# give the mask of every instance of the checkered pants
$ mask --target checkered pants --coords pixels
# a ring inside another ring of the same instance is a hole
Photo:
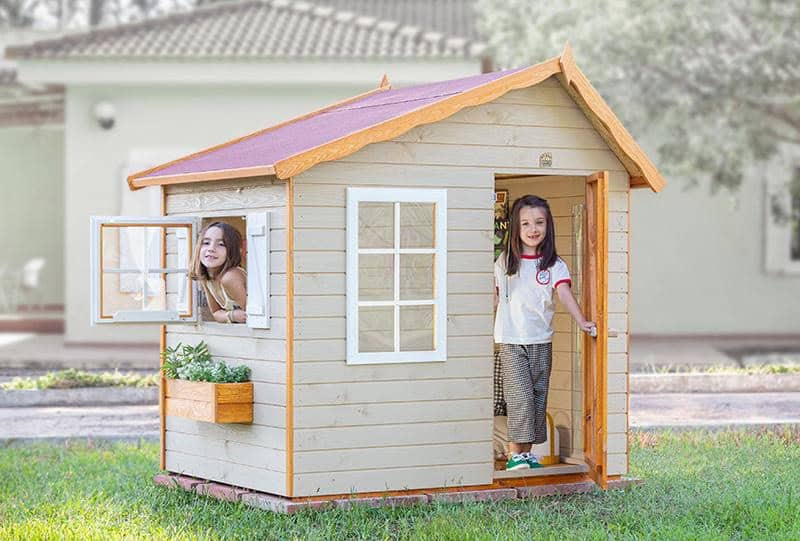
[[[501,363],[499,350],[494,353],[494,416],[507,416],[507,408],[504,395]]]
[[[511,344],[499,344],[499,354],[502,372],[503,390],[506,399],[508,418],[508,440],[516,443],[531,443],[538,444],[546,441],[546,418],[547,400],[552,362],[552,343],[523,345]]]

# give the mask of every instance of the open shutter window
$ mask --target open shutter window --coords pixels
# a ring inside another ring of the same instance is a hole
[[[269,328],[270,324],[269,301],[269,259],[270,251],[269,236],[270,232],[269,223],[269,213],[263,212],[259,213],[248,214],[246,218],[247,229],[247,326],[253,328]]]
[[[194,240],[199,226],[199,217],[105,217],[93,216],[90,220],[91,250],[91,323],[191,323],[197,321],[196,296],[189,277],[189,270]]]

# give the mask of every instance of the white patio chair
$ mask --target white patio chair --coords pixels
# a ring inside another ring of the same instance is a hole
[[[9,312],[11,309],[11,303],[14,290],[13,278],[9,270],[9,265],[5,263],[0,263],[0,309],[3,312]]]
[[[34,305],[41,309],[42,307],[42,294],[40,289],[41,281],[41,272],[45,264],[46,260],[40,257],[31,259],[24,264],[19,273],[14,299],[14,307],[19,308],[23,296],[31,309]],[[31,302],[36,295],[38,298],[38,303]]]

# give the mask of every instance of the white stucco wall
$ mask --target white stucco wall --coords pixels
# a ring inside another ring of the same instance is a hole
[[[713,195],[705,184],[687,191],[680,180],[671,180],[661,194],[655,194],[648,190],[633,190],[631,198],[631,332],[635,335],[691,334],[702,335],[747,334],[800,334],[800,276],[779,276],[765,272],[765,176],[754,170],[734,197],[724,190]]]
[[[54,305],[64,304],[63,255],[63,129],[59,126],[25,126],[0,128],[0,183],[2,190],[0,201],[0,215],[3,221],[3,247],[0,265],[6,264],[11,272],[17,271],[31,258],[44,257],[46,262],[41,274],[39,291],[31,297],[23,297],[19,300],[25,304],[32,302]],[[6,293],[10,294],[11,284],[5,282]]]
[[[127,209],[137,195],[130,194],[124,181],[124,169],[133,151],[172,149],[194,151],[238,137],[364,91],[364,86],[344,86],[312,88],[307,85],[272,87],[257,86],[233,88],[224,86],[141,87],[69,86],[67,92],[65,199],[66,215],[65,254],[66,292],[66,340],[70,342],[157,342],[159,333],[156,326],[131,325],[127,326],[113,325],[91,327],[89,323],[89,255],[88,218],[92,215],[117,215],[123,212],[123,196]],[[94,104],[102,100],[111,102],[117,110],[115,126],[110,130],[101,129],[91,114]]]

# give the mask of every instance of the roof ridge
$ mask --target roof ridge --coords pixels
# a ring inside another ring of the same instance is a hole
[[[163,16],[122,23],[103,25],[93,28],[77,30],[56,38],[35,41],[27,45],[11,46],[6,48],[6,58],[19,58],[18,54],[22,54],[52,45],[67,43],[78,43],[83,39],[100,36],[115,35],[133,30],[148,29],[154,26],[161,26],[175,21],[184,20],[190,21],[214,12],[227,10],[231,8],[270,3],[270,0],[226,0],[205,6],[201,6],[188,11],[174,12]]]
[[[124,23],[108,25],[77,31],[54,38],[36,41],[25,45],[10,46],[6,50],[7,58],[23,58],[59,45],[80,44],[95,38],[115,37],[132,34],[137,32],[167,27],[171,25],[203,19],[218,13],[225,13],[254,6],[268,6],[273,8],[290,10],[299,14],[320,19],[329,19],[338,24],[352,24],[360,28],[369,29],[392,37],[401,36],[418,43],[428,42],[433,47],[442,46],[446,49],[466,49],[471,56],[480,56],[487,48],[487,44],[483,41],[455,35],[409,23],[360,13],[326,4],[324,0],[234,0],[219,2],[196,8],[190,11],[174,12],[163,16]]]

